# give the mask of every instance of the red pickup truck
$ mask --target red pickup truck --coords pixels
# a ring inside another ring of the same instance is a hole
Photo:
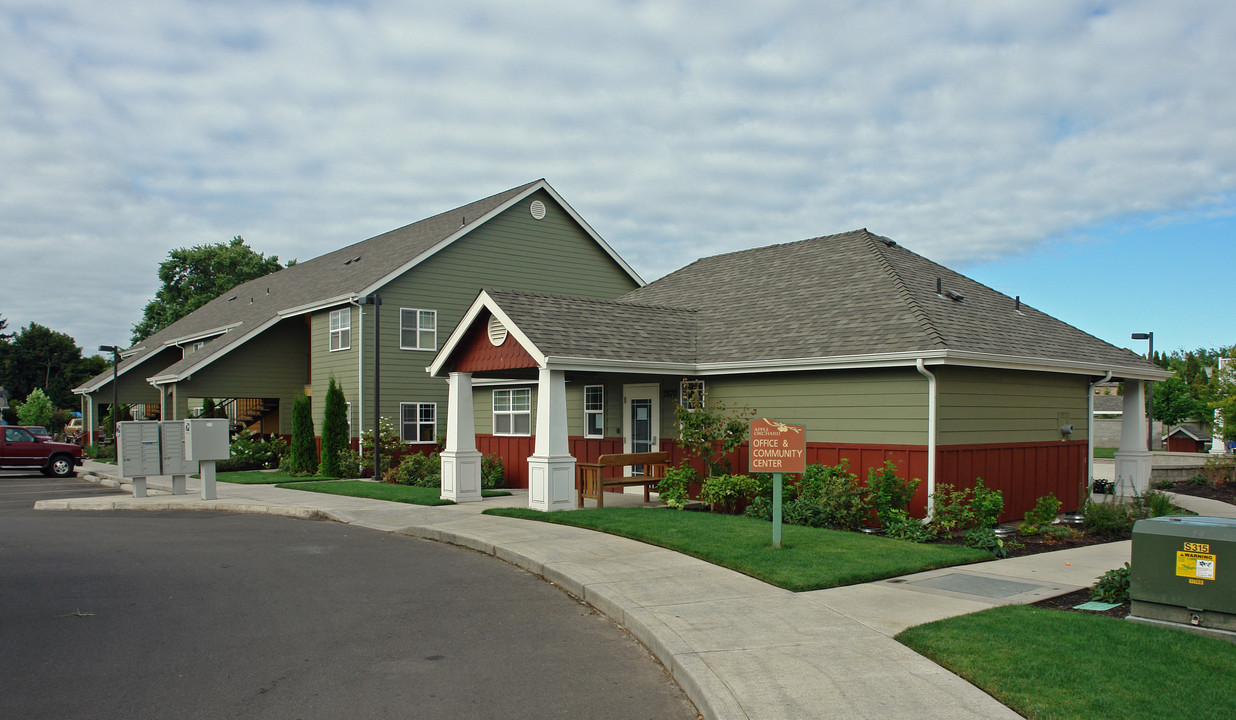
[[[41,439],[22,426],[0,426],[0,467],[18,467],[39,468],[44,475],[59,477],[68,477],[74,475],[77,467],[82,464],[82,447],[75,444],[54,442]]]

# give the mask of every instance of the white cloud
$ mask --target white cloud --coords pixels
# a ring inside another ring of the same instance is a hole
[[[902,2],[849,3],[547,2],[536,4],[463,2],[415,8],[393,3],[52,2],[8,3],[0,13],[0,249],[5,257],[0,312],[15,326],[32,320],[71,333],[87,348],[124,339],[156,286],[155,267],[171,248],[244,236],[260,251],[304,259],[537,177],[545,177],[644,275],[651,279],[703,255],[866,226],[943,262],[961,262],[1018,253],[1103,222],[1138,216],[1231,212],[1236,168],[1236,98],[1229,90],[1235,8],[1223,3],[1081,2],[919,4]]]

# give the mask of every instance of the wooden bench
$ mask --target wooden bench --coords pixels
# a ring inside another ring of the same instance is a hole
[[[666,465],[669,461],[669,452],[647,452],[643,453],[609,454],[600,455],[595,463],[577,463],[577,507],[582,508],[584,498],[591,498],[595,500],[598,508],[603,507],[605,488],[643,485],[644,489],[644,501],[648,502],[650,498],[650,487],[658,483],[665,475]],[[644,465],[644,476],[626,476],[604,477],[603,473],[606,468],[626,467],[633,465]]]

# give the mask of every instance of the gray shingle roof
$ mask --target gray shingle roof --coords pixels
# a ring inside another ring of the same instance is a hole
[[[413,261],[459,231],[463,223],[471,224],[542,181],[537,180],[368,239],[239,285],[135,346],[137,351],[122,361],[118,370],[122,373],[148,360],[169,341],[215,331],[225,326],[235,326],[233,330],[209,340],[203,348],[169,367],[145,369],[160,376],[175,376],[213,357],[226,353],[244,341],[245,336],[277,320],[280,312],[342,296],[361,293],[397,269]],[[78,390],[89,391],[112,379],[110,370],[81,385]],[[356,258],[360,261],[344,262]]]
[[[485,291],[542,353],[550,356],[632,361],[652,360],[669,363],[693,363],[695,354],[696,311],[634,303],[624,303],[515,291]]]
[[[536,322],[536,338],[531,338],[545,354],[599,359],[710,363],[778,362],[940,351],[960,355],[1042,361],[1044,365],[1089,364],[1155,375],[1159,370],[1131,352],[1116,347],[1015,300],[864,229],[792,243],[768,246],[705,258],[610,302],[580,301],[515,293],[501,295],[500,307],[516,309],[511,318],[523,329],[523,317]],[[943,290],[959,294],[962,300],[936,294],[938,278]]]

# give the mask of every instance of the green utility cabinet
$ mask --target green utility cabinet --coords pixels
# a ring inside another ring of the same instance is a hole
[[[1192,516],[1164,516],[1137,521],[1132,532],[1132,556],[1130,581],[1131,617],[1162,621],[1236,632],[1236,519]]]

